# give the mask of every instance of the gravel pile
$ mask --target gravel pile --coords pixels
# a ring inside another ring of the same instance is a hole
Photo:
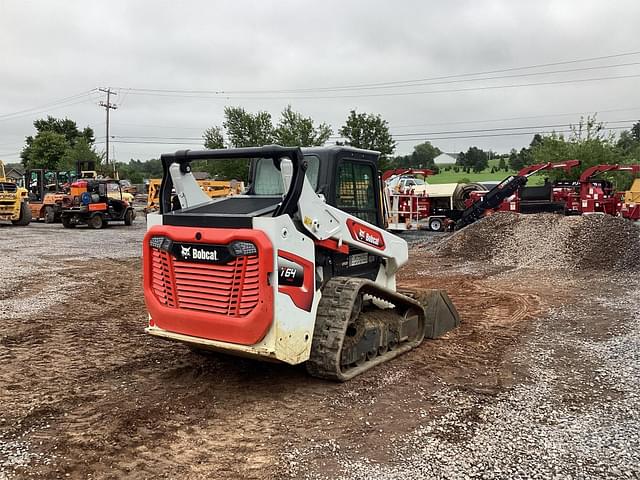
[[[564,216],[551,214],[537,214],[525,215],[505,212],[488,216],[456,233],[436,246],[435,252],[444,256],[462,257],[471,260],[484,260],[500,265],[546,269],[557,268],[608,270],[635,270],[640,268],[640,228],[628,220],[607,215]]]

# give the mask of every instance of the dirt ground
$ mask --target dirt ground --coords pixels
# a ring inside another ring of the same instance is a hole
[[[592,297],[624,298],[631,280],[584,273],[512,270],[480,263],[430,257],[428,246],[414,250],[398,282],[403,286],[446,289],[463,317],[462,327],[344,385],[309,378],[303,368],[263,363],[218,355],[202,356],[181,345],[161,341],[143,333],[147,321],[141,286],[140,242],[145,230],[142,221],[130,228],[113,226],[101,232],[79,229],[70,232],[57,225],[34,224],[26,228],[0,227],[0,278],[7,279],[0,292],[0,479],[27,478],[183,478],[381,478],[371,469],[371,475],[350,473],[348,463],[365,459],[369,464],[390,468],[403,461],[398,452],[407,446],[408,436],[454,409],[437,400],[445,394],[478,398],[478,409],[464,413],[471,431],[483,422],[481,408],[520,385],[534,383],[530,365],[516,360],[519,349],[536,335],[536,329],[552,312],[570,305],[585,312],[557,329],[588,325],[581,335],[594,341],[612,335],[611,329],[629,320],[625,313],[610,309],[606,321],[593,321]],[[568,360],[555,366],[557,375],[572,377],[579,355],[557,349]],[[454,427],[439,432],[438,442],[459,443],[468,434]],[[585,409],[593,399],[587,395],[576,400]]]

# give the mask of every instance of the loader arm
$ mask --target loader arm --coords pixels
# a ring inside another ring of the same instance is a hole
[[[322,197],[315,192],[307,177],[303,175],[303,185],[298,200],[298,212],[305,229],[318,240],[335,239],[339,245],[347,244],[381,257],[386,260],[386,272],[388,276],[394,275],[400,267],[408,261],[408,247],[406,241],[373,224],[369,223],[327,203]],[[287,179],[292,175],[288,172],[291,162],[283,158],[281,162],[281,171],[284,185],[287,186]]]

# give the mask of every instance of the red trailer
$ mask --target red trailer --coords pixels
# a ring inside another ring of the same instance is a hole
[[[427,192],[428,186],[424,178],[436,173],[429,169],[420,169],[403,168],[399,169],[388,170],[383,173],[381,178],[385,185],[385,198],[387,217],[387,229],[395,231],[417,229],[424,223],[428,224],[430,228],[440,230],[444,227],[443,219],[436,219],[431,217],[435,199],[431,198]]]

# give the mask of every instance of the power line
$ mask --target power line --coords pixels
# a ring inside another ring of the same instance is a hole
[[[246,97],[229,95],[224,97],[228,100],[318,100],[355,98],[390,97],[430,94],[449,93],[455,93],[488,90],[541,86],[560,85],[619,79],[627,79],[640,77],[640,73],[631,75],[610,76],[580,79],[564,80],[515,84],[484,86],[464,88],[419,91],[374,93],[324,96],[280,96]],[[218,99],[223,97],[218,96],[204,95],[166,94],[162,93],[138,92],[138,95],[181,98],[210,99]]]
[[[23,116],[29,116],[44,110],[44,111],[57,108],[83,103],[91,93],[97,90],[96,88],[66,97],[35,107],[5,114],[0,114],[0,121],[17,118]]]
[[[381,88],[397,87],[406,84],[444,80],[466,77],[525,70],[555,66],[589,62],[607,59],[639,55],[640,51],[635,51],[623,53],[570,60],[501,69],[423,78],[417,79],[372,83],[324,87],[315,87],[295,89],[275,89],[253,90],[226,90],[222,89],[214,90],[195,90],[130,88],[122,87],[121,89],[130,91],[156,93],[178,93],[211,94],[222,96],[231,94],[266,93],[305,93],[319,91],[358,90],[358,89]],[[540,72],[526,75],[553,73],[551,72]],[[609,67],[584,67],[584,69],[603,68]]]
[[[111,144],[112,143],[117,144],[155,144],[178,145],[193,145],[197,142],[183,142],[179,141],[175,142],[150,141],[140,141],[118,140],[112,140]],[[96,144],[100,144],[105,142],[96,142]],[[202,141],[202,139],[199,140]]]
[[[442,132],[433,132],[406,134],[411,135],[416,138],[395,138],[400,135],[392,134],[396,142],[455,139],[486,138],[493,137],[526,136],[544,133],[571,133],[573,130],[556,130],[557,127],[567,127],[566,123],[561,125],[548,125],[521,127],[454,131]],[[127,144],[177,145],[194,145],[202,142],[202,138],[180,137],[124,137],[112,136],[112,143]],[[623,126],[616,127],[604,126],[602,130],[624,130],[628,128]],[[631,121],[612,121],[606,123],[627,123]],[[525,132],[518,131],[517,133],[509,130],[525,129],[530,130]],[[460,133],[474,133],[471,135],[456,135]],[[126,138],[126,140],[118,140],[118,138]],[[176,140],[174,141],[161,141],[163,140]],[[337,135],[335,138],[342,138]],[[555,128],[552,130],[547,130],[550,128]]]
[[[410,133],[397,134],[397,133],[392,134],[392,136],[407,136],[430,135],[436,135],[460,133],[492,132],[516,130],[523,130],[543,128],[556,128],[567,127],[566,122],[565,124],[530,126],[506,127],[483,129],[460,130],[448,131],[432,132]],[[604,124],[619,123],[633,124],[637,120],[621,120],[619,121],[609,121],[603,122]],[[604,128],[608,128],[605,124]],[[619,127],[622,128],[629,128],[627,127]]]
[[[523,120],[541,118],[557,117],[581,115],[620,112],[635,111],[640,110],[640,106],[635,107],[612,109],[595,109],[589,112],[578,112],[562,113],[546,114],[529,116],[511,117],[492,119],[482,119],[444,122],[415,124],[393,125],[396,128],[422,127],[446,125],[465,124],[490,123],[517,120]]]
[[[196,130],[203,131],[208,127],[188,127],[177,125],[172,125],[146,124],[134,123],[118,122],[118,125],[145,127],[167,129],[171,129],[175,130],[179,129],[188,130]]]
[[[609,109],[594,109],[590,111],[542,114],[538,115],[484,119],[463,120],[444,122],[439,122],[412,124],[396,124],[389,122],[392,128],[396,129],[400,128],[419,127],[433,127],[449,125],[455,125],[476,124],[500,122],[518,120],[523,120],[543,118],[570,116],[607,113],[627,112],[640,110],[640,106],[634,106],[636,107]],[[194,130],[202,132],[207,128],[206,126],[192,127],[187,127],[183,125],[149,124],[118,122],[118,125],[151,128],[178,130]],[[194,138],[192,137],[179,137],[182,138]],[[141,136],[135,136],[135,138],[141,138]]]
[[[465,133],[498,132],[516,130],[546,129],[561,128],[568,127],[568,123],[552,124],[506,127],[499,127],[480,129],[441,131],[429,132],[399,133],[392,133],[393,138],[394,137],[436,135],[441,135]],[[169,140],[190,141],[203,142],[202,137],[171,136],[172,137],[162,136],[124,135],[113,135],[110,137],[113,141],[154,140]],[[607,126],[611,124],[632,124],[638,120],[633,119],[626,120],[613,120],[603,121],[604,128],[614,128]],[[328,138],[344,138],[340,135],[332,135]],[[629,127],[619,127],[623,129]]]
[[[401,139],[395,140],[398,142],[421,142],[435,140],[463,139],[482,138],[497,137],[520,136],[529,136],[537,134],[562,133],[572,133],[572,130],[554,130],[552,131],[541,131],[519,132],[513,132],[490,134],[455,136],[436,137],[424,136],[419,138]],[[627,127],[604,127],[604,130],[625,130]]]
[[[111,138],[114,139],[163,139],[168,140],[172,139],[183,140],[198,140],[203,141],[203,137],[178,137],[156,136],[132,136],[112,135]]]

